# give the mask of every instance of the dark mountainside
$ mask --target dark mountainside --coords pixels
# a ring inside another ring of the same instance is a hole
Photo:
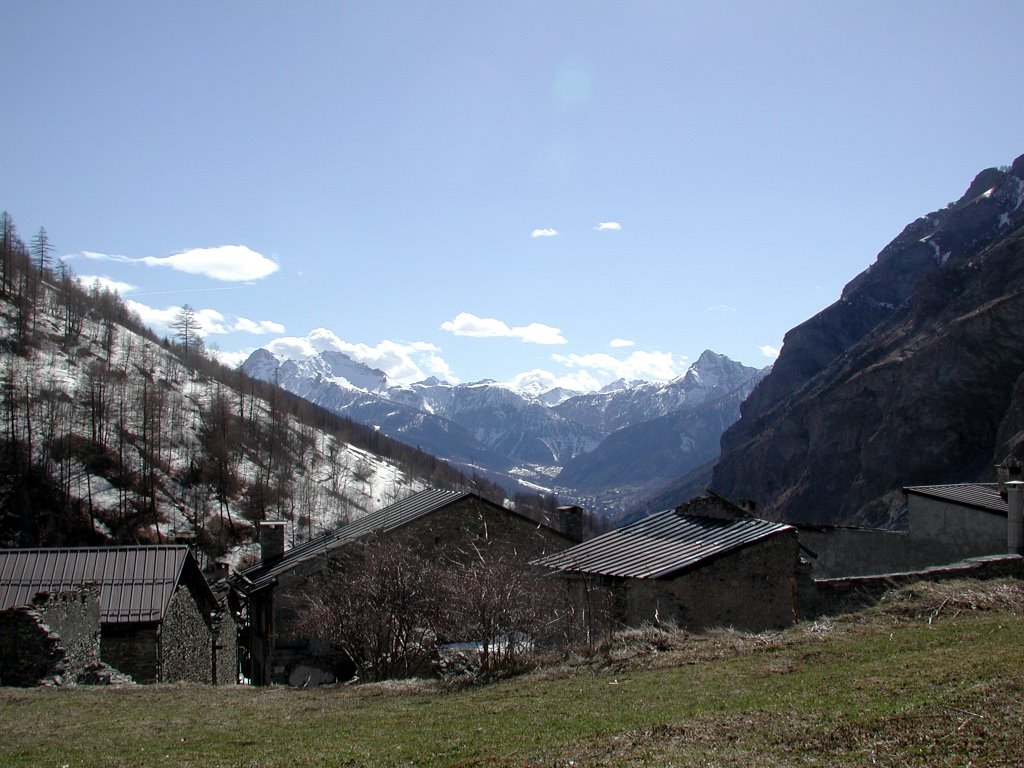
[[[789,332],[773,370],[741,406],[742,418],[722,436],[722,458],[713,472],[712,488],[729,497],[756,499],[761,515],[786,521],[877,524],[891,523],[902,507],[901,486],[992,479],[994,465],[1010,454],[1021,457],[1024,434],[1024,267],[1022,256],[1024,209],[1024,155],[1009,168],[984,170],[958,202],[914,221],[878,255],[877,261],[846,286],[839,301]]]

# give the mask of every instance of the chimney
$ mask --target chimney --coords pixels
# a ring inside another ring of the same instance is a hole
[[[1008,481],[1006,484],[1008,495],[1007,553],[1020,555],[1024,554],[1024,482],[1018,481]]]
[[[581,506],[569,505],[556,507],[556,509],[559,527],[564,535],[571,540],[578,543],[583,541],[584,510]]]
[[[281,559],[284,551],[285,521],[263,521],[259,524],[260,535],[261,563],[265,565],[271,564]]]

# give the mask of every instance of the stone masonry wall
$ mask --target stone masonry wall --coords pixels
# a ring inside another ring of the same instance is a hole
[[[89,667],[98,663],[100,656],[100,626],[99,589],[90,584],[82,589],[39,594],[31,605],[0,612],[0,685],[34,685],[41,682],[74,683]]]
[[[102,625],[101,648],[102,661],[131,676],[134,681],[140,683],[153,683],[158,681],[159,667],[158,638],[158,626],[154,624],[106,624]]]
[[[238,683],[238,627],[237,623],[229,610],[225,609],[221,618],[214,641],[216,645],[215,649],[216,657],[216,685],[232,685]]]
[[[171,599],[160,630],[161,669],[160,680],[164,682],[186,681],[213,684],[213,647],[214,637],[212,629],[188,587],[179,585]]]
[[[778,534],[718,558],[703,567],[666,579],[631,579],[621,581],[623,620],[629,626],[671,621],[688,630],[696,631],[717,627],[729,627],[750,631],[784,628],[793,624],[797,617],[796,594],[796,567],[799,558],[796,530]]]

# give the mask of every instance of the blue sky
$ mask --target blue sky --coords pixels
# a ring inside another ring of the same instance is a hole
[[[2,72],[0,207],[10,212],[26,241],[42,225],[77,274],[115,280],[156,329],[185,302],[204,312],[208,338],[230,361],[259,345],[294,354],[335,346],[406,381],[434,374],[456,381],[513,380],[524,373],[586,389],[620,377],[671,378],[709,348],[751,365],[766,365],[787,330],[828,305],[908,222],[959,197],[977,172],[1024,154],[1024,105],[1018,86],[1024,4],[1017,2],[304,2],[6,2],[0,3],[0,65]]]

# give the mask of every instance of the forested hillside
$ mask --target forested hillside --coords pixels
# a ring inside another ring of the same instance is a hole
[[[26,246],[8,213],[2,213],[0,235],[0,546],[75,545],[103,542],[152,542],[191,537],[208,557],[242,557],[259,519],[287,519],[291,543],[313,536],[423,487],[472,488],[500,502],[502,489],[454,470],[435,458],[208,359],[187,306],[181,311],[174,340],[156,338],[117,296],[98,285],[81,286],[65,263],[50,264],[53,248],[43,228]]]

